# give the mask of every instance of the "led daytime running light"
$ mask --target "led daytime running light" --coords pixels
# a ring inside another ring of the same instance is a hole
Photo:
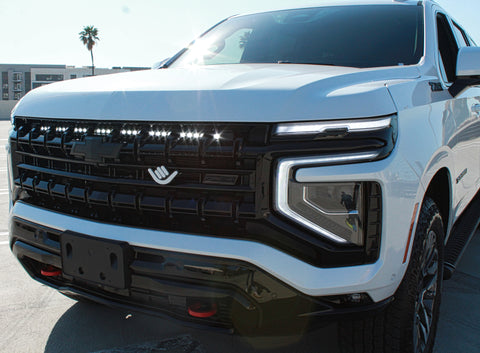
[[[346,132],[352,132],[373,131],[387,128],[391,125],[392,117],[385,117],[387,118],[369,119],[363,119],[339,121],[312,122],[304,123],[290,123],[277,125],[276,129],[274,134],[278,136],[289,135],[304,135],[319,134],[327,132],[330,130],[346,130]]]
[[[290,172],[292,168],[304,165],[328,165],[341,164],[370,161],[374,159],[378,156],[378,152],[367,152],[363,153],[356,153],[341,155],[336,155],[299,159],[284,159],[279,161],[277,179],[275,189],[275,207],[279,212],[296,222],[301,224],[325,237],[338,243],[348,243],[348,241],[310,221],[290,208],[288,202],[288,193]]]

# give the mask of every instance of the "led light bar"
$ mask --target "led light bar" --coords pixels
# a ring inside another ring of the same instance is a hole
[[[387,117],[372,119],[341,120],[333,121],[317,122],[295,123],[278,124],[273,135],[279,136],[292,135],[309,135],[325,133],[331,130],[336,131],[341,130],[345,130],[345,132],[360,132],[380,130],[387,128],[391,125],[392,117]]]
[[[195,131],[193,132],[190,131],[186,132],[182,132],[180,133],[180,137],[186,139],[199,139],[203,137],[204,135],[204,133],[202,133]]]
[[[95,130],[95,133],[98,135],[106,135],[110,134],[112,130],[111,129],[99,128]]]
[[[136,135],[140,134],[140,130],[136,131],[138,130],[132,130],[128,129],[130,130],[122,129],[120,133],[123,135],[135,136]]]
[[[164,131],[154,130],[150,130],[149,133],[150,136],[155,137],[167,137],[172,133],[169,131]]]

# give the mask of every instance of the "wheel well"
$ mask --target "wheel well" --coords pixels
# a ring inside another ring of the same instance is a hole
[[[443,168],[444,169],[439,170],[432,180],[429,185],[425,196],[427,196],[434,200],[441,214],[444,225],[444,229],[447,229],[448,224],[449,220],[451,200],[450,179],[450,175],[447,169]]]

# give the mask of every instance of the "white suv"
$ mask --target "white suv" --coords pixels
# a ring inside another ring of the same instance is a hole
[[[480,168],[480,72],[480,51],[464,30],[433,1],[383,1],[336,4],[231,17],[216,26],[155,70],[73,80],[44,86],[28,93],[12,112],[13,125],[9,142],[11,203],[10,246],[31,277],[69,296],[127,307],[202,325],[248,333],[303,327],[338,314],[350,316],[339,325],[342,350],[356,352],[431,352],[435,335],[443,277],[450,277],[478,223]]]

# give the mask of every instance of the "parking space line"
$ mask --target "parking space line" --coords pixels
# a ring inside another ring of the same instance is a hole
[[[7,241],[0,241],[0,246],[4,245],[8,245],[10,243]]]
[[[3,231],[5,232],[0,232],[0,236],[5,236],[9,234],[9,232],[7,232]]]

